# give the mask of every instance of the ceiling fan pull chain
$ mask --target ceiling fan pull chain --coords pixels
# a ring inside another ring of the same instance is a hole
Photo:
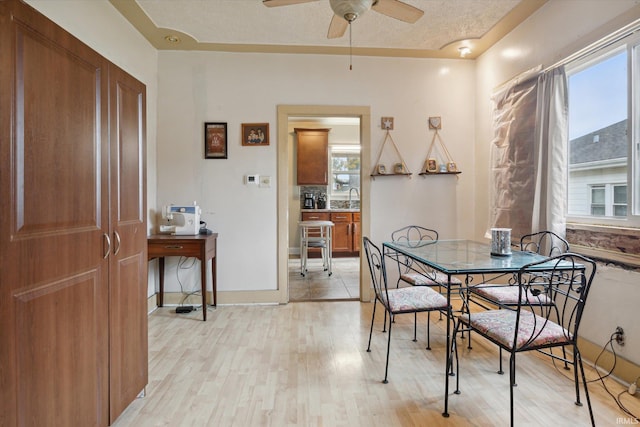
[[[350,56],[350,64],[349,69],[351,72],[352,68],[352,37],[351,22],[349,22],[349,38]]]

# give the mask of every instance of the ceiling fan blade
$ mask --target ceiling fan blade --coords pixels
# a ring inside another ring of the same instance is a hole
[[[348,21],[334,14],[330,23],[330,24],[327,36],[328,39],[338,38],[342,37],[345,33],[348,26]]]
[[[263,0],[263,4],[268,7],[288,6],[289,5],[305,3],[314,1],[318,1],[316,0]]]
[[[414,23],[424,15],[424,11],[398,0],[380,0],[371,8],[374,10],[387,16],[409,23]]]

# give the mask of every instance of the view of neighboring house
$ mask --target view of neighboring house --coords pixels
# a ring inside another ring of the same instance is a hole
[[[627,121],[623,120],[611,125],[569,141],[569,169],[568,204],[569,214],[574,215],[603,216],[627,216]]]

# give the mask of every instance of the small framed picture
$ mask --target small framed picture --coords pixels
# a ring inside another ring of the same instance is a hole
[[[386,169],[385,165],[381,164],[378,164],[376,168],[377,175],[378,174],[382,175],[386,174]]]
[[[227,159],[227,123],[214,123],[208,122],[204,124],[204,153],[205,159]]]
[[[436,173],[438,170],[437,162],[435,158],[430,158],[426,161],[425,170],[428,172],[432,173]]]
[[[448,162],[447,165],[447,171],[450,172],[457,172],[457,167],[456,163],[452,162]]]
[[[269,123],[242,123],[242,146],[269,146]]]
[[[441,128],[442,124],[441,119],[441,117],[437,116],[431,116],[433,117],[429,117],[428,121],[429,129],[436,130],[442,129]]]
[[[406,169],[403,163],[396,163],[394,166],[394,173],[398,174],[402,174],[406,173]]]
[[[392,117],[381,117],[381,128],[387,130],[393,130],[394,128],[394,118]]]

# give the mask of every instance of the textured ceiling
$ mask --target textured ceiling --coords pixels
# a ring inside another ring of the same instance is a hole
[[[349,47],[349,31],[340,39],[327,39],[327,30],[333,13],[327,0],[321,0],[295,5],[268,8],[258,0],[110,0],[123,14],[130,21],[159,49],[178,49],[274,51],[274,46],[280,51],[312,52],[321,49],[344,49]],[[423,10],[425,14],[414,24],[405,23],[371,10],[359,17],[352,25],[352,42],[354,49],[384,51],[381,55],[405,56],[396,52],[400,50],[415,52],[406,56],[458,56],[457,48],[464,43],[472,48],[474,57],[544,4],[545,0],[403,0],[407,3]],[[167,35],[176,35],[181,41],[171,44],[164,40]]]

